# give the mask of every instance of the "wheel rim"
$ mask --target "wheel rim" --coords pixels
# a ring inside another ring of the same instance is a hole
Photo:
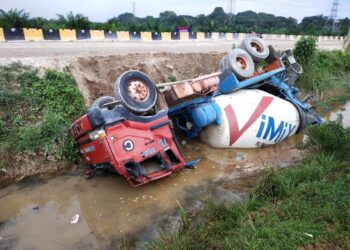
[[[263,52],[263,48],[257,43],[253,41],[253,42],[250,43],[250,44],[253,49],[254,50],[259,53],[262,53]]]
[[[243,57],[238,56],[236,59],[237,64],[239,67],[240,68],[244,70],[246,70],[248,67],[248,65],[246,61]]]
[[[145,101],[147,98],[149,94],[149,89],[147,85],[143,82],[135,79],[136,80],[131,80],[128,84],[128,92],[131,98],[137,101]]]

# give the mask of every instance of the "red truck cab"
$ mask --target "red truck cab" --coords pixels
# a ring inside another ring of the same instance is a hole
[[[94,168],[103,167],[113,167],[118,173],[122,175],[134,186],[138,186],[164,177],[170,175],[175,171],[181,169],[185,166],[185,161],[177,145],[170,123],[166,109],[160,110],[156,114],[148,116],[140,116],[132,113],[121,104],[112,107],[100,108],[92,108],[88,110],[87,114],[74,122],[70,129],[71,133],[77,144],[85,162]]]

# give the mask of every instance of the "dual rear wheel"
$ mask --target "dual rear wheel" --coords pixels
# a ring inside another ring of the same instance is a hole
[[[94,101],[91,107],[94,108],[103,108],[105,104],[114,102],[115,101],[120,101],[126,108],[135,113],[143,113],[147,112],[152,109],[155,104],[157,97],[157,91],[155,83],[145,74],[139,71],[133,70],[129,70],[131,71],[124,72],[116,81],[114,85],[114,92],[115,98],[111,96],[103,96],[99,98]]]
[[[266,43],[259,37],[255,35],[248,35],[237,48],[234,49],[220,61],[219,70],[222,72],[226,70],[229,70],[236,75],[237,78],[241,80],[245,79],[249,77],[254,73],[255,69],[255,63],[259,63],[261,61],[266,59],[269,55],[269,49]]]

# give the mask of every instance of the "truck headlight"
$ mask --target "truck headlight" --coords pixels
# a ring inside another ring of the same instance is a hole
[[[91,140],[102,139],[106,137],[106,133],[105,130],[101,129],[102,130],[97,130],[90,133],[89,132],[89,136]]]

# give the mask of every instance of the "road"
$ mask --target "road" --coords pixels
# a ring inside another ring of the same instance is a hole
[[[50,57],[73,56],[98,56],[118,54],[139,53],[165,52],[178,53],[194,53],[217,52],[226,52],[231,49],[233,43],[237,45],[240,41],[173,41],[135,42],[105,41],[101,42],[87,41],[65,42],[51,42],[47,41],[43,42],[8,42],[0,43],[0,58],[13,58],[36,57]],[[296,41],[282,40],[272,40],[264,39],[268,44],[272,44],[277,49],[283,50],[294,47]],[[342,49],[343,41],[339,41],[322,41],[318,43],[319,48],[327,50]]]

